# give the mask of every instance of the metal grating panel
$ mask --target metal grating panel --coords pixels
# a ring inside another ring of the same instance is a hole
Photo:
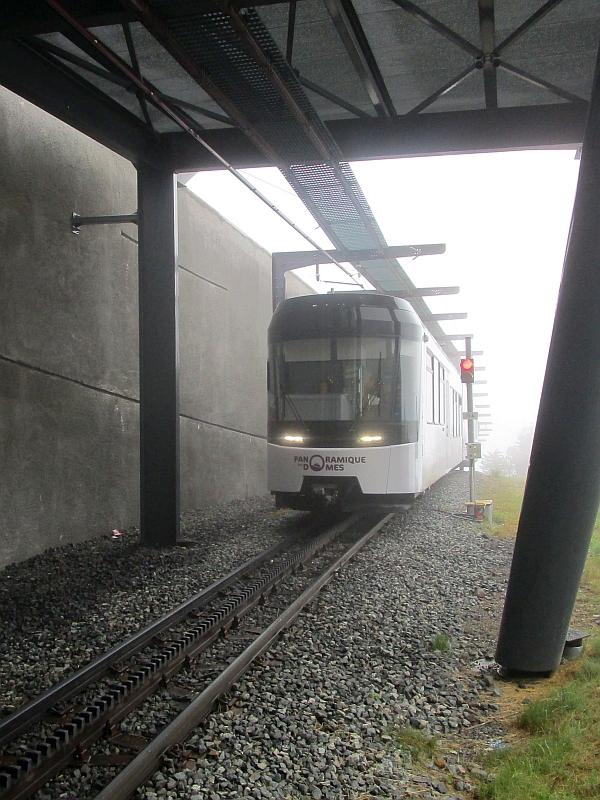
[[[341,161],[341,154],[334,140],[314,109],[296,75],[282,54],[268,29],[254,9],[229,9],[170,19],[166,22],[174,38],[247,121],[249,125],[278,157],[281,170],[334,245],[341,250],[358,250],[385,247],[386,242],[367,201],[349,164]],[[368,280],[383,291],[409,291],[416,288],[397,261],[382,259],[366,263],[361,269]],[[416,298],[411,302],[425,321],[431,315],[423,299]],[[434,322],[430,327],[434,336],[442,339],[445,332]]]
[[[265,72],[248,51],[232,25],[230,17],[220,11],[169,20],[168,25],[177,40],[197,63],[202,66],[221,90],[243,114],[249,122],[273,148],[284,164],[296,161],[319,161],[322,157],[303,130]],[[246,23],[257,22],[264,32],[263,38],[273,41],[255,13],[252,9],[243,16]],[[292,71],[288,68],[289,75],[281,75],[287,84],[297,83]],[[314,125],[323,129],[330,138],[324,126],[314,113]],[[305,95],[298,83],[296,94]],[[280,65],[273,63],[274,68],[280,73]]]

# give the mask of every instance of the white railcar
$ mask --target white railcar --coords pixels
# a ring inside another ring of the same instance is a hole
[[[269,365],[268,482],[278,507],[312,510],[329,507],[346,511],[360,508],[403,509],[434,482],[463,461],[462,389],[459,374],[408,302],[398,298],[366,292],[347,292],[291,298],[278,305],[269,328]]]

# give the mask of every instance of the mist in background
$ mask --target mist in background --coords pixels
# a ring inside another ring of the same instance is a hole
[[[475,394],[484,393],[489,397],[475,398],[475,404],[492,406],[479,412],[492,414],[492,432],[483,444],[484,453],[506,452],[518,444],[522,430],[533,430],[538,407],[575,193],[579,164],[572,150],[514,152],[361,162],[351,165],[389,245],[403,244],[446,243],[446,254],[400,261],[417,287],[460,285],[459,295],[425,298],[433,313],[468,311],[467,320],[440,323],[447,333],[473,333],[473,350],[484,350],[484,356],[474,358],[476,367],[485,366],[485,371],[476,371],[476,379],[488,382],[474,385]],[[187,184],[189,188],[269,252],[313,248],[228,173],[200,173]],[[325,248],[332,245],[276,168],[243,171],[264,194]],[[320,267],[321,281],[317,284],[313,267],[298,272],[321,292],[346,287],[322,281],[349,281],[337,268]]]

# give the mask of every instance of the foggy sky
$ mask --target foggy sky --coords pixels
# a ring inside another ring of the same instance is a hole
[[[476,366],[486,366],[485,371],[477,371],[476,380],[488,380],[474,389],[490,395],[475,402],[492,406],[479,412],[492,414],[493,433],[484,443],[484,450],[506,450],[515,440],[521,428],[535,422],[575,192],[579,163],[569,149],[485,154],[361,162],[352,166],[389,245],[446,242],[446,254],[401,261],[416,286],[461,286],[460,295],[425,298],[432,312],[465,311],[470,315],[463,321],[440,323],[448,333],[473,333],[473,350],[483,350],[485,355],[475,358]],[[199,173],[187,186],[268,251],[313,249],[228,173]],[[244,174],[322,246],[332,246],[276,169],[244,170]],[[344,275],[329,273],[331,279],[348,280]],[[314,283],[314,267],[304,270]],[[321,283],[323,291],[331,287]]]

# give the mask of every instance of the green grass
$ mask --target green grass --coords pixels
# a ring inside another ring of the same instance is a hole
[[[407,726],[405,727],[396,727],[389,731],[390,736],[400,751],[404,754],[410,755],[411,759],[415,762],[419,763],[431,758],[435,755],[437,743],[436,739],[420,730]]]
[[[529,735],[526,739],[507,751],[491,756],[487,766],[495,771],[495,778],[480,788],[480,797],[484,800],[580,800],[600,797],[600,762],[598,758],[600,743],[600,638],[596,638],[588,648],[582,662],[563,686],[546,698],[532,702],[518,719],[518,726]]]
[[[493,523],[487,526],[492,533],[501,537],[513,536],[516,534],[523,495],[525,479],[520,477],[506,477],[486,474],[483,478],[483,500],[493,500]]]
[[[432,643],[432,647],[434,651],[438,651],[443,653],[448,651],[450,647],[450,639],[445,633],[439,633],[435,635]]]
[[[567,667],[563,685],[545,697],[529,704],[516,723],[522,734],[508,750],[492,754],[487,765],[495,777],[480,787],[480,797],[484,800],[583,800],[587,798],[600,798],[600,635],[587,642],[584,659]],[[494,501],[494,523],[487,528],[492,534],[504,537],[516,535],[524,487],[524,479],[484,476],[485,498]],[[584,572],[579,600],[589,609],[590,603],[596,612],[600,607],[600,517],[596,523]]]
[[[526,479],[518,477],[506,477],[494,475],[483,475],[483,499],[493,501],[493,524],[484,523],[486,530],[494,535],[504,538],[516,535]],[[589,590],[600,598],[600,514],[595,524],[583,577],[583,582]]]

